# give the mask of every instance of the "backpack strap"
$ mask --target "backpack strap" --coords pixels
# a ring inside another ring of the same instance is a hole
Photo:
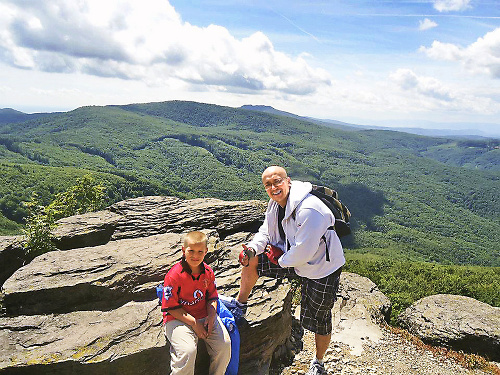
[[[323,234],[321,238],[324,242],[325,243],[325,247],[326,255],[325,253],[326,261],[330,262],[329,250],[328,245],[325,234]],[[296,220],[296,211],[294,208],[291,215],[294,221]],[[287,251],[290,250],[290,244],[288,240],[287,241]],[[336,229],[332,226],[331,226],[326,229],[328,230],[334,230]]]

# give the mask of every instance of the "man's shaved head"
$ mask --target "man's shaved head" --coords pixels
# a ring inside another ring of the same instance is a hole
[[[267,168],[266,169],[262,175],[262,177],[263,181],[265,177],[271,175],[277,175],[283,178],[288,178],[287,173],[285,169],[279,166],[271,166]]]
[[[279,166],[270,166],[263,172],[262,177],[262,181],[267,193],[269,197],[283,207],[285,207],[288,197],[291,185],[291,181],[287,174],[286,170]]]

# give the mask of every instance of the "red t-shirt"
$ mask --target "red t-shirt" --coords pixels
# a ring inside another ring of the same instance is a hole
[[[200,319],[207,316],[207,302],[218,298],[213,270],[207,264],[202,263],[203,266],[201,274],[191,274],[189,266],[187,264],[183,267],[182,261],[172,267],[165,276],[161,311],[162,310],[164,319],[164,323],[176,319],[167,311],[175,309],[182,308],[196,319]]]

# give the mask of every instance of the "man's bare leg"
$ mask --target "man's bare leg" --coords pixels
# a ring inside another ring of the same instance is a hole
[[[315,334],[316,354],[316,358],[320,360],[323,360],[323,358],[329,346],[331,338],[331,334],[325,335],[323,335]]]
[[[246,303],[251,292],[253,287],[257,281],[259,276],[257,270],[258,260],[258,256],[253,256],[255,257],[250,258],[249,265],[242,268],[241,276],[240,289],[239,293],[237,297],[237,301],[241,303]]]

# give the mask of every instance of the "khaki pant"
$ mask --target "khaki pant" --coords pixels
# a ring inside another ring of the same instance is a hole
[[[172,375],[193,375],[194,373],[197,350],[198,337],[192,328],[178,320],[173,320],[166,323],[165,328],[165,333],[167,338],[170,343],[170,353],[171,357],[170,366]],[[210,362],[209,375],[224,375],[231,356],[231,343],[229,335],[226,329],[217,315],[212,333],[204,340],[210,357]]]

